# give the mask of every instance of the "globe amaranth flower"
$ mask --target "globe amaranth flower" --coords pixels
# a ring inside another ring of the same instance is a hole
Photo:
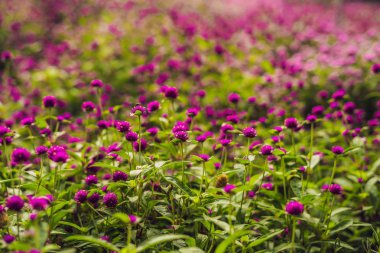
[[[3,237],[3,239],[7,244],[11,244],[14,240],[15,241],[16,238],[13,236],[9,234],[5,234]]]
[[[286,119],[285,120],[284,124],[287,128],[292,129],[296,129],[298,126],[298,122],[296,118],[288,118]]]
[[[166,98],[172,99],[176,99],[178,96],[178,92],[177,88],[173,87],[166,87],[165,92],[165,94],[164,92]]]
[[[146,140],[145,139],[141,139],[140,142],[141,142],[141,146],[140,145],[139,141],[135,141],[133,144],[133,147],[136,152],[138,152],[140,148],[141,147],[141,152],[142,151],[145,151],[146,147],[147,149],[148,144]]]
[[[234,104],[237,104],[240,100],[240,95],[236,93],[231,93],[228,97],[228,101]]]
[[[90,175],[86,177],[85,181],[86,185],[90,186],[93,185],[97,184],[98,183],[98,179],[96,175]]]
[[[134,215],[128,215],[130,222],[133,224],[137,223],[137,217]]]
[[[23,148],[15,148],[12,153],[11,156],[12,163],[18,164],[22,164],[28,162],[30,158],[31,154],[30,153],[27,149]]]
[[[0,126],[0,137],[2,137],[7,134],[10,133],[11,133],[11,131],[8,127],[4,126]]]
[[[129,131],[130,131],[130,123],[126,121],[117,121],[115,124],[115,128],[120,132],[125,133]]]
[[[40,211],[47,209],[47,208],[49,205],[49,200],[47,198],[43,197],[33,197],[29,202],[32,208],[32,209]]]
[[[126,140],[130,142],[134,142],[138,140],[138,134],[135,132],[132,131],[128,132],[125,136]]]
[[[86,190],[79,190],[79,191],[75,193],[74,198],[74,200],[78,203],[83,203],[87,201],[88,191]]]
[[[197,156],[203,160],[205,162],[207,162],[210,158],[210,156],[206,154],[198,154]]]
[[[257,132],[255,128],[251,127],[246,127],[248,128],[243,129],[243,131],[242,131],[244,136],[248,138],[253,138],[257,136]]]
[[[174,133],[174,137],[179,140],[183,142],[187,141],[189,137],[187,132],[185,131],[178,131]]]
[[[223,125],[222,123],[221,129],[220,129],[222,133],[226,133],[235,129],[234,128],[232,125],[225,123]]]
[[[251,191],[248,192],[248,197],[250,198],[254,198],[256,194],[255,192],[251,190]]]
[[[304,211],[304,205],[302,203],[295,201],[291,201],[285,205],[285,210],[288,214],[296,216],[302,214]]]
[[[316,121],[317,119],[318,118],[314,115],[308,115],[306,118],[306,120],[310,123],[312,123]]]
[[[268,145],[263,145],[260,150],[260,152],[261,154],[266,156],[271,155],[274,149],[272,146]]]
[[[224,186],[224,191],[227,193],[232,193],[232,192],[236,187],[236,186],[232,184],[228,184]]]
[[[147,115],[147,110],[144,106],[140,105],[135,105],[131,110],[131,116],[137,115],[138,116],[142,116],[140,115],[144,116]]]
[[[65,147],[61,146],[51,146],[48,151],[48,158],[53,161],[58,163],[59,162],[66,162],[69,158],[69,156],[66,151]]]
[[[337,184],[331,184],[328,188],[329,192],[335,195],[338,195],[342,193],[343,189],[341,185]]]
[[[344,153],[344,148],[340,146],[333,146],[331,150],[335,155],[339,155]]]
[[[14,195],[15,196],[8,197],[6,200],[6,207],[11,210],[14,211],[19,212],[24,206],[24,201],[20,196]]]
[[[372,65],[371,69],[373,73],[378,74],[380,73],[380,63],[376,63]]]
[[[85,112],[92,112],[95,108],[96,107],[94,103],[90,101],[86,101],[82,103],[82,110]]]
[[[227,147],[232,141],[229,139],[222,139],[220,141],[219,139],[219,143],[224,147]]]
[[[97,123],[98,128],[101,129],[107,129],[110,125],[108,121],[104,120],[99,120]]]
[[[118,202],[118,198],[116,194],[112,192],[108,192],[108,194],[107,192],[103,198],[103,202],[105,206],[109,208],[113,208],[117,206]]]
[[[187,116],[192,118],[193,117],[197,116],[199,112],[199,109],[195,108],[189,108],[186,113]]]
[[[96,88],[100,88],[103,87],[103,82],[101,80],[97,79],[93,80],[90,82],[90,84],[91,86]]]
[[[41,155],[46,154],[49,149],[45,146],[37,146],[35,150],[37,155]]]
[[[188,125],[185,123],[180,121],[178,122],[174,125],[172,129],[172,133],[183,131],[188,131],[189,129]]]
[[[57,102],[57,100],[55,96],[45,96],[43,99],[43,106],[46,108],[52,108],[56,106]]]
[[[271,183],[263,183],[262,185],[262,189],[263,188],[270,191],[273,190],[273,184]]]
[[[153,127],[146,130],[146,133],[147,131],[150,135],[151,136],[156,136],[159,130],[157,127]]]
[[[112,179],[113,177],[113,181],[117,182],[118,181],[126,181],[128,179],[128,175],[125,172],[121,171],[115,171],[113,174]]]
[[[96,192],[95,192],[90,196],[88,198],[88,202],[94,206],[95,207],[99,206],[98,205],[98,203],[100,199],[100,194]]]
[[[35,121],[36,120],[32,117],[26,117],[21,120],[21,125],[25,126],[29,126],[32,125]]]
[[[148,112],[151,112],[149,113],[156,111],[160,108],[160,103],[157,101],[151,101],[153,102],[149,102],[147,105]]]

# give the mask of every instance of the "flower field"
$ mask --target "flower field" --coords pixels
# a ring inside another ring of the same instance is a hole
[[[0,3],[0,252],[121,253],[160,252],[199,253],[308,252],[380,252],[380,4],[373,2],[334,2],[270,0],[148,1],[94,0],[5,0]]]

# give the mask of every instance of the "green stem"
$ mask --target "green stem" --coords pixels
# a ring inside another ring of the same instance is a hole
[[[16,214],[16,216],[17,220],[16,218],[17,226],[17,237],[19,241],[20,239],[20,223],[19,225],[20,221],[20,215],[18,211]]]
[[[334,161],[333,168],[331,176],[329,183],[329,185],[331,185],[333,181],[335,173],[337,160],[335,157]]]
[[[293,223],[292,232],[292,236],[291,240],[292,246],[290,252],[293,253],[293,251],[295,248],[295,242],[296,226],[296,219],[297,218],[293,217]]]
[[[302,186],[302,194],[306,191],[308,187],[309,179],[311,172],[311,162],[313,154],[312,148],[313,149],[314,131],[314,125],[315,124],[311,123],[310,144],[309,153],[309,165],[306,170],[306,175],[307,173],[306,180],[306,186],[304,187],[303,183]]]
[[[296,155],[296,151],[294,137],[294,132],[295,131],[291,130],[291,136],[292,146],[294,157]]]
[[[184,157],[184,145],[181,141],[180,146],[181,153],[182,167],[182,184],[184,184],[185,180],[185,172]]]
[[[139,165],[141,165],[141,158],[142,160],[141,153],[141,116],[138,116],[139,132],[139,144],[138,142],[139,146]]]
[[[286,180],[285,166],[284,162],[284,158],[282,156],[281,161],[281,166],[283,174],[283,187],[285,200],[287,200],[287,195]]]
[[[127,247],[131,242],[132,232],[132,226],[130,222],[128,225],[127,243]]]

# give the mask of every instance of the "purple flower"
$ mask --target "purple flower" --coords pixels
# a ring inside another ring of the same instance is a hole
[[[167,87],[165,91],[165,97],[171,99],[176,99],[178,96],[178,92],[177,88],[173,87]]]
[[[82,110],[85,112],[92,112],[95,108],[96,107],[94,103],[90,101],[86,101],[82,103]]]
[[[198,154],[197,156],[203,160],[205,162],[209,160],[210,159],[209,155],[205,154]]]
[[[126,181],[128,179],[128,175],[125,172],[121,171],[115,171],[113,174],[112,179],[113,177],[113,181],[117,182],[118,181]]]
[[[21,125],[25,126],[29,126],[32,125],[35,121],[36,120],[32,117],[26,117],[21,120]]]
[[[318,118],[314,115],[308,115],[306,118],[307,121],[311,123],[316,121],[317,119]]]
[[[268,145],[263,145],[261,148],[260,152],[261,154],[266,156],[271,155],[274,149],[272,146]]]
[[[344,153],[344,148],[340,146],[333,146],[331,150],[334,154],[339,155]]]
[[[104,120],[100,120],[97,122],[97,126],[101,129],[107,129],[110,125],[108,121]]]
[[[31,199],[30,202],[29,202],[32,207],[32,209],[40,211],[44,210],[49,206],[49,202],[47,198],[43,197],[35,197]]]
[[[43,104],[45,108],[51,108],[56,106],[57,102],[57,100],[55,96],[45,96],[43,99]]]
[[[254,191],[249,191],[248,194],[249,199],[250,198],[254,198],[256,194]]]
[[[150,135],[151,136],[156,136],[159,130],[157,127],[153,127],[146,130],[146,133],[147,131]]]
[[[181,131],[188,131],[189,129],[188,125],[185,123],[180,121],[178,122],[174,125],[172,129],[172,133],[173,133]]]
[[[6,207],[11,210],[14,211],[19,212],[24,206],[24,201],[21,197],[14,195],[15,196],[8,197],[6,200]]]
[[[34,150],[36,150],[36,154],[38,155],[42,155],[46,153],[47,153],[48,149],[46,146],[39,146]]]
[[[262,185],[262,189],[263,188],[270,191],[273,190],[273,184],[271,183],[263,183]]]
[[[288,214],[293,215],[299,215],[303,213],[304,209],[304,205],[301,203],[296,201],[292,201],[288,203],[287,203],[285,207],[285,210]]]
[[[103,198],[103,203],[104,203],[106,207],[111,208],[113,208],[117,206],[118,202],[118,198],[116,194],[112,192],[108,192],[108,194],[107,192]]]
[[[11,131],[8,127],[4,126],[0,126],[0,137],[2,137],[7,134],[11,132]]]
[[[96,175],[90,175],[86,177],[85,181],[86,185],[90,186],[98,183],[98,179]]]
[[[224,191],[227,193],[231,193],[236,187],[236,186],[232,184],[228,184],[224,187]]]
[[[160,103],[157,101],[153,101],[149,103],[148,102],[147,108],[149,113],[156,111],[160,108]]]
[[[95,79],[96,80],[92,80],[90,83],[91,86],[96,88],[100,88],[103,87],[103,82],[101,80]]]
[[[223,139],[219,140],[219,142],[223,147],[227,147],[231,142],[231,140],[227,139]]]
[[[216,170],[219,170],[221,167],[221,163],[220,162],[216,162],[215,164],[214,162],[214,166]]]
[[[189,136],[188,138],[188,133],[185,131],[177,131],[179,132],[175,132],[174,135],[175,138],[182,141],[182,142],[186,142],[184,141],[188,140]]]
[[[376,63],[374,64],[373,64],[371,68],[373,73],[378,74],[380,73],[380,63]]]
[[[248,127],[243,130],[243,135],[248,138],[253,138],[257,136],[257,132],[255,128],[251,127]]]
[[[5,234],[3,237],[3,240],[8,244],[12,243],[16,238],[13,236],[9,234]]]
[[[128,215],[131,223],[134,224],[137,222],[137,217],[133,215]]]
[[[16,164],[21,164],[29,161],[31,155],[27,149],[23,148],[15,148],[12,153],[11,158],[12,162]]]
[[[100,194],[96,192],[95,192],[90,196],[88,198],[88,202],[92,204],[93,206],[97,207],[98,205],[98,203],[100,199]]]
[[[229,102],[234,103],[232,104],[237,104],[240,100],[240,95],[236,93],[231,93],[228,97]]]
[[[141,151],[143,151],[147,148],[148,144],[146,140],[145,139],[141,139]],[[140,143],[137,141],[136,140],[133,144],[134,149],[137,153],[139,151],[140,147]]]
[[[197,108],[189,108],[186,113],[187,116],[190,117],[194,117],[198,115],[199,111]]]
[[[120,132],[125,133],[129,131],[130,131],[130,123],[126,121],[117,121],[115,124],[116,129]]]
[[[78,203],[83,203],[87,201],[88,191],[86,190],[80,190],[77,192],[76,193],[74,197],[74,200]]]
[[[329,192],[335,195],[337,195],[341,194],[341,193],[343,190],[342,186],[338,184],[331,184],[328,188]]]
[[[69,155],[67,154],[66,149],[62,146],[54,146],[50,147],[47,153],[48,153],[48,158],[55,162],[65,162],[69,159]]]
[[[293,118],[289,118],[285,119],[284,125],[288,128],[291,129],[296,129],[298,127],[298,123],[297,119]]]
[[[131,112],[131,116],[138,115],[136,116],[147,115],[147,110],[144,106],[140,105],[136,105],[132,108]]]
[[[128,132],[125,136],[126,140],[130,142],[134,142],[138,140],[138,134],[135,132],[132,131]]]
[[[9,51],[5,51],[1,52],[0,60],[1,59],[3,61],[11,60],[12,56],[11,52]]]

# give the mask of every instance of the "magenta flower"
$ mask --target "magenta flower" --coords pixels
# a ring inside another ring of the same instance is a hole
[[[32,207],[32,209],[40,211],[44,210],[49,206],[49,202],[47,198],[43,197],[33,197],[29,202]]]
[[[51,108],[56,106],[57,102],[57,100],[55,96],[45,96],[43,99],[43,104],[45,108]]]
[[[93,185],[97,184],[98,183],[98,179],[96,175],[90,175],[86,177],[85,181],[86,185],[90,186]]]
[[[84,190],[80,190],[74,195],[74,199],[77,203],[81,203],[79,204],[83,203],[87,201],[88,191]]]
[[[243,130],[243,135],[248,138],[253,138],[257,136],[257,132],[255,128],[251,127],[248,127]]]
[[[206,162],[210,159],[209,155],[205,154],[198,154],[197,156],[203,160],[205,162]]]
[[[331,150],[335,155],[339,155],[344,153],[344,148],[340,146],[333,146]]]
[[[328,188],[329,192],[335,195],[338,195],[342,193],[343,189],[341,185],[337,184],[331,184]]]
[[[304,205],[301,203],[296,201],[292,201],[288,203],[287,203],[285,207],[285,210],[288,214],[296,216],[302,214],[304,211]]]
[[[92,112],[95,108],[96,107],[94,103],[90,101],[86,101],[82,103],[82,110],[85,112]]]
[[[121,171],[115,171],[113,174],[112,179],[113,177],[113,181],[117,182],[118,181],[126,181],[128,179],[128,175],[125,172]]]
[[[263,145],[260,150],[260,152],[261,154],[266,156],[271,155],[274,149],[272,146],[268,145]]]
[[[6,207],[11,210],[14,211],[19,212],[24,206],[24,201],[21,197],[14,195],[15,196],[8,197],[6,200]]]
[[[228,184],[224,187],[224,191],[227,193],[232,193],[232,192],[236,187],[236,186],[232,184]]]
[[[118,202],[118,198],[116,194],[112,192],[108,192],[108,194],[107,192],[103,198],[103,203],[104,203],[106,207],[111,208],[113,208],[117,206]]]
[[[18,164],[22,164],[28,162],[31,156],[30,152],[27,149],[23,148],[15,148],[12,153],[11,156],[12,163]]]
[[[165,97],[171,99],[176,99],[178,96],[178,92],[177,88],[173,87],[167,87],[165,91]]]
[[[189,136],[188,138],[188,133],[184,131],[177,131],[179,132],[175,132],[174,135],[175,138],[183,142],[186,142],[184,141],[188,140]]]
[[[298,123],[297,119],[293,118],[289,118],[285,119],[284,125],[288,128],[291,129],[296,129],[298,127]]]
[[[100,88],[103,87],[103,82],[101,80],[95,79],[96,80],[92,80],[90,83],[91,86],[96,88]]]

